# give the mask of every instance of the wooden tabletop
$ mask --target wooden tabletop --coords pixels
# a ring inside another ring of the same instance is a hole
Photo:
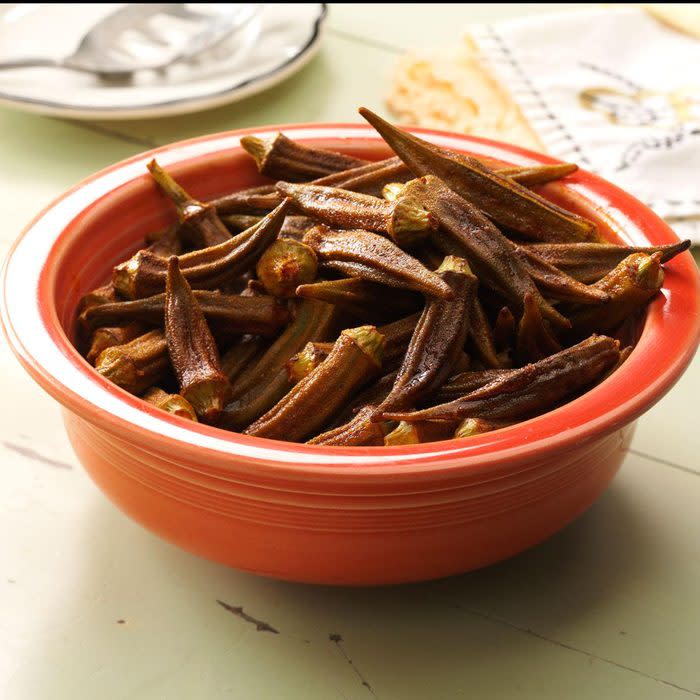
[[[0,343],[0,371],[4,398],[0,414],[0,693],[2,700],[264,699],[432,700],[446,698],[627,699],[700,697],[700,670],[697,647],[700,624],[700,434],[697,417],[700,369],[698,356],[676,387],[639,421],[630,453],[609,490],[583,517],[547,542],[507,562],[474,573],[420,585],[375,589],[349,589],[290,584],[256,577],[198,559],[156,538],[116,510],[88,479],[67,443],[58,406],[21,369],[2,339]],[[358,104],[381,110],[392,66],[403,50],[453,41],[466,23],[551,11],[548,5],[401,5],[332,5],[322,51],[306,68],[282,85],[242,102],[191,116],[137,122],[79,123],[0,109],[0,254],[4,255],[12,241],[33,215],[70,185],[102,167],[156,145],[224,129],[300,121],[358,121]]]

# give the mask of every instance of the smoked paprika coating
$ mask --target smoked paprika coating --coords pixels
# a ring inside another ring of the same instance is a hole
[[[368,114],[398,154],[375,163],[293,141],[282,134],[269,138],[243,137],[262,175],[278,180],[201,203],[153,161],[149,169],[178,212],[178,223],[147,235],[145,247],[114,270],[113,282],[86,295],[80,302],[80,343],[103,376],[167,412],[253,435],[330,446],[407,445],[475,435],[506,426],[558,406],[616,371],[633,349],[596,333],[614,332],[629,345],[636,337],[631,323],[618,327],[648,304],[664,281],[660,265],[687,248],[688,242],[641,248],[601,243],[591,222],[549,203],[527,188],[575,173],[575,164],[508,166],[487,157],[481,160],[430,145]],[[451,276],[467,279],[468,303]],[[184,395],[176,394],[173,371]]]
[[[170,359],[180,387],[180,393],[193,407],[198,417],[206,422],[214,422],[223,409],[230,384],[221,369],[218,349],[194,294],[179,268],[177,257],[173,256],[168,260],[167,282],[165,296],[165,332]]]
[[[373,326],[366,326],[343,331],[326,359],[291,389],[286,396],[269,411],[246,429],[244,433],[252,436],[299,441],[307,439],[316,433],[345,403],[358,390],[378,374],[381,367],[384,338]]]

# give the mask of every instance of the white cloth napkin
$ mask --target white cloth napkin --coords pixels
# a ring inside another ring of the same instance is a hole
[[[678,234],[700,243],[700,62],[700,41],[666,26],[636,7],[607,7],[547,15],[496,24],[470,27],[469,32],[478,45],[488,67],[509,91],[547,149],[555,157],[573,161],[629,191],[669,221]]]

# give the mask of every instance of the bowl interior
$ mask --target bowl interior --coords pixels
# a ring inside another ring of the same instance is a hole
[[[73,410],[115,431],[129,429],[145,438],[173,437],[182,449],[209,447],[216,451],[278,462],[302,462],[308,466],[382,465],[399,467],[414,460],[430,461],[484,456],[500,450],[523,449],[523,443],[582,439],[603,427],[612,430],[640,414],[674,382],[689,360],[697,342],[697,274],[691,258],[685,254],[669,264],[663,292],[650,306],[637,348],[619,371],[583,396],[551,412],[509,428],[465,440],[395,448],[321,448],[246,437],[202,425],[182,425],[186,422],[159,411],[103,380],[72,347],[76,308],[81,296],[109,279],[112,267],[141,247],[144,235],[174,221],[174,210],[146,173],[145,164],[154,156],[194,195],[203,200],[264,182],[237,141],[244,133],[274,134],[278,127],[211,136],[165,147],[114,166],[82,183],[41,214],[18,242],[6,275],[6,295],[15,288],[26,294],[34,279],[19,281],[22,268],[36,274],[37,319],[22,320],[6,299],[4,320],[20,358],[44,387]],[[631,196],[586,172],[578,172],[563,183],[554,183],[538,188],[543,195],[569,209],[595,220],[608,239],[641,245],[670,243],[678,240],[668,226]],[[291,136],[323,147],[374,160],[386,157],[391,153],[370,127],[350,125],[279,127]],[[557,162],[550,158],[496,142],[417,129],[433,142],[509,164]],[[45,255],[26,250],[44,234]],[[667,333],[673,322],[684,330],[669,341]],[[638,378],[642,368],[649,381],[640,385]],[[32,333],[43,333],[42,342],[30,340]],[[665,341],[665,354],[658,346]]]

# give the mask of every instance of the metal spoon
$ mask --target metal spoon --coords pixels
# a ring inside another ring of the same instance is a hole
[[[62,59],[42,58],[29,58],[0,62],[0,70],[31,67],[56,67],[94,74],[107,79],[123,79],[140,70],[165,68],[179,61],[189,59],[215,46],[248,24],[262,9],[261,4],[130,4],[104,17],[83,37],[74,53]]]

